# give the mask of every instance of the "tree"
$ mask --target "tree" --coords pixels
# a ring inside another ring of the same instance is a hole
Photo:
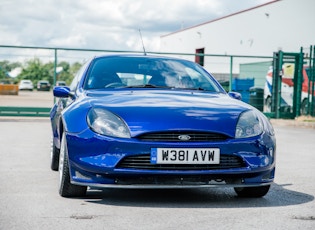
[[[59,63],[58,62],[58,67],[62,67],[62,69],[59,74],[58,72],[57,79],[55,80],[64,81],[68,84],[66,85],[68,85],[72,79],[72,77],[70,71],[70,64],[67,62],[63,61]]]
[[[40,80],[48,80],[52,85],[54,82],[54,62],[42,63],[39,58],[34,58],[26,61],[24,65],[18,62],[11,63],[5,60],[0,62],[0,80],[6,77],[7,73],[17,67],[22,67],[22,71],[16,79],[16,80],[29,79],[35,84]],[[58,67],[62,67],[62,71],[57,73],[56,80],[65,81],[69,86],[77,71],[81,68],[82,64],[76,62],[71,65],[67,61],[62,61],[57,64]]]
[[[62,67],[62,71],[58,74],[57,79],[57,80],[64,81],[65,81],[67,85],[70,85],[75,75],[79,70],[81,67],[83,65],[77,62],[76,62],[71,65],[67,62],[63,61],[58,64],[58,67]]]
[[[52,76],[50,71],[51,65],[50,67],[49,63],[44,65],[38,58],[34,58],[33,60],[30,60],[26,62],[26,64],[22,70],[21,74],[19,75],[19,79],[30,79],[35,85],[40,80],[48,80],[50,83],[52,79]]]
[[[0,79],[2,79],[9,78],[9,77],[8,73],[12,71],[14,69],[22,66],[22,64],[18,62],[15,62],[11,63],[7,60],[3,60],[5,61],[0,61]]]

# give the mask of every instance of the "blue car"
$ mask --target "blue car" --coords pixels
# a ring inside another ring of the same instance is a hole
[[[50,115],[53,136],[51,158],[51,169],[60,172],[59,193],[62,197],[84,197],[89,188],[148,188],[153,189],[176,188],[233,187],[237,195],[243,197],[261,197],[267,194],[274,179],[276,146],[274,131],[267,118],[255,108],[241,101],[237,93],[226,93],[219,83],[204,69],[198,64],[185,60],[167,57],[144,55],[132,55],[123,54],[96,57],[89,61],[79,70],[70,87],[54,87],[53,94],[59,99],[52,109]]]

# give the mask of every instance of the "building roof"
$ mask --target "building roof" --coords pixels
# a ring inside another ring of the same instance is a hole
[[[201,26],[208,24],[225,19],[246,12],[259,8],[263,7],[270,4],[281,1],[282,0],[274,0],[269,2],[253,7],[240,11],[234,13],[218,18],[198,24],[194,26],[189,27],[175,31],[165,35],[160,36],[162,37],[164,37],[168,36],[184,31]]]

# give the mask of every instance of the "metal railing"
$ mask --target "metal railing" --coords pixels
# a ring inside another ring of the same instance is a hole
[[[36,117],[48,117],[50,112],[51,108],[35,107],[18,107],[4,106],[6,107],[0,106],[0,116],[17,116]]]
[[[210,72],[222,83],[226,83],[226,90],[231,91],[233,87],[233,81],[236,77],[243,79],[255,79],[254,87],[264,88],[265,78],[269,68],[267,66],[258,71],[259,70],[251,70],[249,66],[256,63],[269,63],[272,65],[273,56],[260,56],[238,55],[230,55],[194,53],[181,53],[159,52],[154,52],[146,51],[147,54],[170,56],[177,57],[194,61],[196,56],[204,56],[204,68]],[[85,62],[87,58],[105,53],[129,53],[140,54],[144,51],[106,50],[102,49],[65,48],[61,47],[22,46],[0,45],[0,59],[11,59],[13,60],[19,58],[18,60],[36,57],[45,60],[51,61],[54,63],[53,72],[53,84],[55,85],[57,78],[57,72],[58,62],[66,60],[76,61],[81,63]],[[311,69],[311,74],[313,74],[310,79],[309,95],[314,95],[314,50],[311,46],[312,51],[308,57]],[[17,107],[11,107],[11,111],[16,108],[18,112],[11,112],[12,116],[24,116],[25,113],[28,116],[48,116],[47,113],[36,112],[27,114]],[[313,104],[309,104],[309,114],[314,115]],[[247,71],[243,71],[246,66]],[[47,112],[47,107],[43,110]],[[313,103],[311,99],[309,103]]]

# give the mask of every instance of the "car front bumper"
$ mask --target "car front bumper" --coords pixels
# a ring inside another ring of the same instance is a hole
[[[135,138],[127,139],[113,138],[97,135],[88,129],[81,134],[66,134],[68,149],[71,183],[84,186],[104,188],[110,187],[129,188],[180,188],[203,187],[240,187],[269,185],[273,182],[275,173],[275,159],[276,149],[274,136],[270,136],[265,133],[260,136],[254,138],[240,139],[230,139],[225,141],[209,142],[158,142],[142,141]],[[223,159],[228,158],[239,159],[239,165],[231,167],[210,166],[209,168],[201,167],[185,169],[176,166],[168,169],[154,165],[150,165],[148,158],[152,148],[167,148],[219,148]],[[147,158],[147,164],[145,166],[125,167],[122,163],[126,158],[138,156]]]

